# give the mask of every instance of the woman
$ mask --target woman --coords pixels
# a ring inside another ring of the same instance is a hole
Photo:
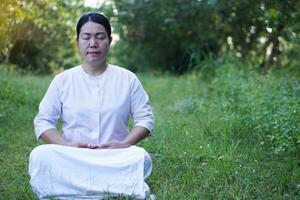
[[[112,39],[110,23],[104,15],[97,13],[87,13],[80,18],[77,24],[77,45],[83,60],[82,64],[58,74],[53,80],[39,106],[39,112],[34,120],[36,137],[44,140],[50,144],[38,146],[31,152],[29,166],[30,182],[34,191],[40,199],[52,197],[73,199],[78,198],[102,198],[108,193],[113,196],[121,194],[132,195],[138,198],[144,198],[149,191],[149,187],[144,181],[151,173],[152,165],[150,157],[145,150],[134,145],[149,135],[153,128],[153,113],[148,101],[148,97],[135,74],[123,68],[108,64],[107,56]],[[63,134],[61,135],[56,128],[57,119],[63,119]],[[134,127],[128,134],[128,122],[130,115],[134,123]]]

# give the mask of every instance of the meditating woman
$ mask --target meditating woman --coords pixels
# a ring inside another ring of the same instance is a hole
[[[29,172],[31,178],[30,182],[33,189],[39,199],[47,199],[51,197],[62,199],[74,199],[79,198],[97,199],[107,196],[129,195],[142,199],[146,197],[149,192],[149,188],[144,180],[151,174],[152,164],[149,154],[142,148],[134,145],[149,135],[153,128],[153,116],[148,97],[136,75],[128,70],[108,63],[107,56],[112,39],[110,23],[104,15],[95,12],[84,14],[79,20],[76,27],[77,35],[77,45],[83,60],[82,64],[67,70],[55,76],[40,104],[38,113],[34,120],[36,137],[49,143],[37,147],[30,153]],[[63,120],[63,134],[59,133],[56,127],[58,119]],[[128,121],[131,116],[135,125],[129,133],[128,127]]]

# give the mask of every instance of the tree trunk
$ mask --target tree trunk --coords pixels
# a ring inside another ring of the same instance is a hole
[[[279,24],[276,29],[274,35],[272,35],[266,44],[267,44],[265,48],[265,57],[263,61],[260,65],[261,69],[264,71],[268,70],[270,67],[270,66],[274,64],[274,61],[278,62],[280,51],[279,47],[280,43],[279,38],[284,29],[284,26],[281,24]],[[268,48],[271,48],[271,52],[270,55],[267,55]]]

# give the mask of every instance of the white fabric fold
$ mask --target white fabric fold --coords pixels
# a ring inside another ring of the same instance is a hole
[[[138,199],[144,199],[149,193],[149,188],[144,179],[151,173],[152,165],[150,157],[146,151],[142,148],[135,146],[123,149],[108,149],[96,150],[90,149],[69,147],[51,144],[37,146],[31,153],[29,159],[29,173],[31,177],[30,183],[34,191],[39,199],[48,199],[52,197],[56,199],[100,199],[107,196],[117,196],[119,195],[132,196]]]

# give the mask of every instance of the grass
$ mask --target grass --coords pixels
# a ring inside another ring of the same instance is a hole
[[[180,77],[167,75],[147,74],[139,75],[144,87],[148,91],[155,115],[156,124],[153,136],[139,144],[151,154],[153,161],[153,174],[146,180],[158,200],[181,199],[300,199],[300,147],[300,83],[299,78],[289,73],[273,73],[262,75],[251,70],[239,69],[230,65],[225,65],[215,70],[209,77],[195,72]],[[31,150],[40,143],[35,140],[33,129],[33,120],[38,108],[38,104],[44,93],[52,77],[22,76],[5,74],[6,78],[15,85],[9,90],[24,94],[12,109],[4,109],[0,129],[0,199],[35,199],[34,195],[31,190],[27,173],[28,157]],[[8,95],[4,98],[12,98]],[[2,97],[1,103],[5,102]]]

